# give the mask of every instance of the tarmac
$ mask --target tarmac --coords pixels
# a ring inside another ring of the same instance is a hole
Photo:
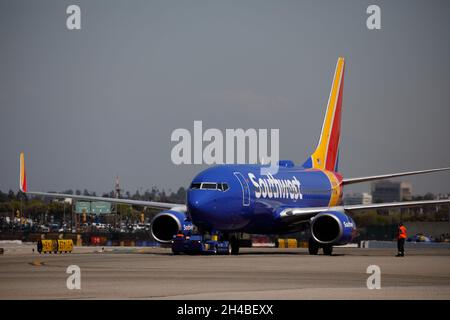
[[[35,247],[30,244],[1,244],[5,251],[0,257],[0,299],[196,299],[249,299],[253,300],[294,299],[450,299],[450,249],[410,249],[403,258],[394,257],[396,250],[386,249],[335,248],[333,256],[309,256],[306,249],[243,248],[239,256],[174,256],[167,248],[106,247],[75,247],[73,253],[41,255],[31,250]],[[67,278],[72,275],[65,272],[70,265],[80,266],[80,279],[81,289],[67,289]],[[367,282],[371,274],[366,271],[371,264],[380,267],[380,289],[368,289]]]

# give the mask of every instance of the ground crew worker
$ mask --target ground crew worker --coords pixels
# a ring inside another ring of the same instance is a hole
[[[398,251],[398,255],[397,253],[396,257],[403,257],[404,255],[404,245],[407,237],[406,228],[401,221],[399,224],[398,231],[397,241]]]

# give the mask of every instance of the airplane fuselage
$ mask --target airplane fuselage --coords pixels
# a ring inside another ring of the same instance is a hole
[[[187,194],[187,208],[193,223],[204,230],[230,232],[265,233],[280,233],[295,231],[295,227],[287,224],[279,219],[280,212],[288,207],[303,208],[335,206],[342,202],[342,178],[338,173],[315,169],[307,169],[297,166],[281,166],[276,174],[261,174],[261,165],[222,165],[207,169],[199,173],[193,180]]]

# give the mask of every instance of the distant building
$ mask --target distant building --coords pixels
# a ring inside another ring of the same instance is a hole
[[[400,184],[401,192],[401,198],[400,196],[401,201],[411,201],[412,199],[412,185],[409,183],[405,182],[401,182]]]
[[[368,193],[355,193],[351,194],[346,194],[343,200],[344,204],[346,205],[367,204],[371,204],[372,202],[372,196]]]
[[[405,201],[412,200],[412,187],[410,183],[402,182],[395,182],[387,180],[380,181],[372,183],[372,196],[373,202],[378,203]]]

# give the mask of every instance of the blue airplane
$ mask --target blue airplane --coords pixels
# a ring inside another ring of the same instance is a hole
[[[259,234],[285,234],[310,229],[309,254],[318,254],[320,248],[325,255],[332,255],[333,245],[342,245],[350,242],[355,234],[356,226],[349,214],[363,210],[397,208],[450,203],[450,199],[442,200],[416,201],[355,205],[342,205],[343,187],[350,184],[403,176],[449,170],[450,167],[354,178],[344,178],[338,171],[338,162],[345,64],[344,58],[340,57],[337,62],[319,142],[315,151],[302,165],[296,165],[291,160],[279,160],[276,173],[262,173],[262,165],[220,165],[208,168],[196,175],[188,189],[185,204],[164,203],[158,202],[28,191],[25,171],[24,154],[20,154],[20,190],[25,193],[42,196],[62,198],[71,198],[92,201],[105,201],[150,207],[164,210],[154,217],[151,224],[151,233],[156,240],[162,243],[171,243],[178,232],[190,233],[195,229],[198,234],[213,233],[229,243],[231,254],[239,254],[239,237],[240,233]]]

